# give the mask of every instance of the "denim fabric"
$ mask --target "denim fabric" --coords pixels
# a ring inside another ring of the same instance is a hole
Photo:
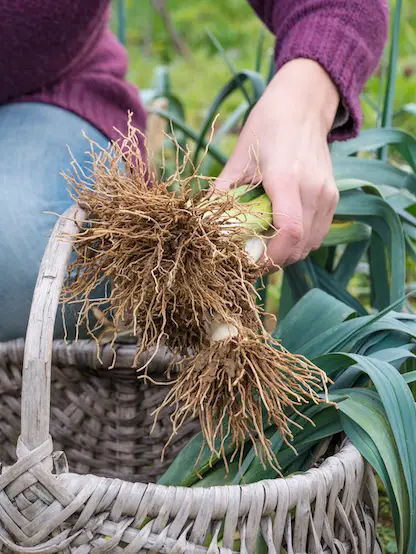
[[[0,230],[0,342],[25,336],[32,297],[41,260],[51,231],[57,218],[43,212],[54,212],[60,214],[72,204],[61,170],[69,170],[72,159],[68,148],[81,166],[88,163],[89,144],[82,132],[103,147],[108,146],[108,139],[87,122],[74,114],[54,106],[38,103],[22,103],[0,106],[0,181],[1,203]],[[56,336],[61,335],[62,327],[58,317]]]

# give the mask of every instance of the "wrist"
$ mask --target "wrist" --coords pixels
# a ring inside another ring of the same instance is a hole
[[[337,89],[330,77],[319,63],[309,59],[299,58],[286,63],[276,74],[270,84],[270,92],[277,95],[276,101],[283,102],[282,109],[287,111],[288,117],[300,118],[304,121],[309,121],[320,124],[327,135],[331,131],[340,103],[340,97]]]

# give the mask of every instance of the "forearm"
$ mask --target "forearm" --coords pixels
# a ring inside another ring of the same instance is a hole
[[[282,117],[286,117],[292,124],[301,123],[307,119],[314,120],[319,127],[327,134],[331,131],[339,105],[340,97],[338,90],[329,76],[319,63],[309,59],[299,58],[286,63],[275,75],[265,93],[270,96],[270,100],[285,107],[282,111]]]

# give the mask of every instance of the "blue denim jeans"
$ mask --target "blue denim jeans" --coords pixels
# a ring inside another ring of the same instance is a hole
[[[89,144],[82,132],[103,147],[108,145],[108,139],[87,122],[74,114],[57,107],[39,103],[22,103],[0,106],[0,188],[1,198],[0,233],[0,342],[25,336],[32,297],[41,260],[51,231],[57,218],[43,212],[63,213],[72,203],[64,179],[60,173],[70,168],[71,158],[68,148],[81,166],[88,162]],[[57,334],[61,333],[58,321]]]

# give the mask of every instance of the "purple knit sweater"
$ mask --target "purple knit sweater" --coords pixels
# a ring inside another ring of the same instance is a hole
[[[126,131],[127,110],[134,112],[134,124],[144,131],[146,115],[139,98],[137,89],[125,80],[128,60],[126,52],[109,30],[109,0],[0,0],[0,104],[19,101],[39,101],[59,106],[76,113],[90,122],[112,140],[120,137],[114,128]],[[349,115],[348,119],[330,138],[347,138],[357,133],[361,122],[359,95],[366,81],[379,62],[386,39],[388,16],[387,0],[249,0],[255,11],[277,37],[275,58],[277,69],[290,60],[301,57],[311,58],[319,62],[330,75],[337,86]]]

